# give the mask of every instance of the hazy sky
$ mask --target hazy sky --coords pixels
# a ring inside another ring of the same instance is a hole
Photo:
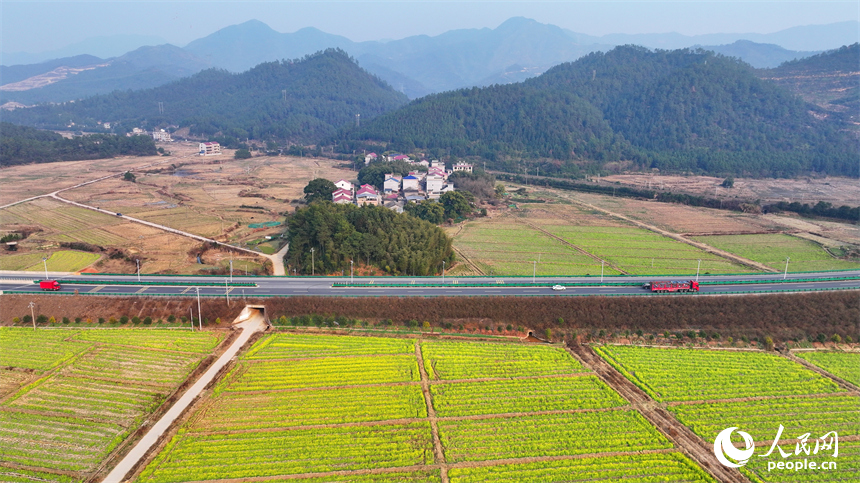
[[[351,0],[320,2],[278,0],[248,2],[230,1],[65,1],[28,1],[0,0],[2,52],[39,52],[58,49],[90,37],[123,34],[155,35],[179,47],[224,27],[253,19],[261,20],[279,32],[291,32],[310,26],[357,41],[401,38],[418,34],[436,35],[451,29],[495,27],[510,17],[522,16],[590,35],[676,32],[688,35],[711,33],[769,33],[799,25],[823,24],[849,20],[860,20],[860,1],[730,1],[714,2],[691,0],[668,2],[638,1],[536,1],[526,2],[484,1],[402,1],[374,2]]]

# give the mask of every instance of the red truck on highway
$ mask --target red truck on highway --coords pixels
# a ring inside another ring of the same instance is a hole
[[[688,281],[656,281],[645,283],[643,287],[650,290],[655,293],[680,292],[699,292],[699,282],[692,280]]]
[[[60,291],[61,287],[58,281],[54,280],[43,280],[39,282],[40,289],[44,291]]]

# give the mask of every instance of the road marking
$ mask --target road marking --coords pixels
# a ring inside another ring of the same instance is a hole
[[[135,292],[137,294],[139,294],[144,292],[150,287],[144,287]]]
[[[95,293],[106,287],[107,286],[101,285],[94,288],[88,292],[86,293]]]

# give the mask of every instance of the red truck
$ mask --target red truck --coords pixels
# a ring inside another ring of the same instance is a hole
[[[40,289],[44,291],[60,291],[61,287],[58,281],[54,280],[43,280],[39,282]]]
[[[654,293],[679,292],[699,292],[699,282],[692,280],[688,281],[657,281],[645,283],[643,287],[650,290]]]

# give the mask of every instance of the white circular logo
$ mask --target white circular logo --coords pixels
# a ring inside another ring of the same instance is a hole
[[[736,431],[744,440],[746,448],[742,450],[735,448],[731,440],[731,433],[738,427],[731,427],[725,429],[719,433],[714,442],[714,453],[720,463],[728,467],[737,468],[745,465],[754,452],[754,443],[752,438],[748,433],[741,431]],[[733,463],[726,458],[727,456],[739,463]]]

